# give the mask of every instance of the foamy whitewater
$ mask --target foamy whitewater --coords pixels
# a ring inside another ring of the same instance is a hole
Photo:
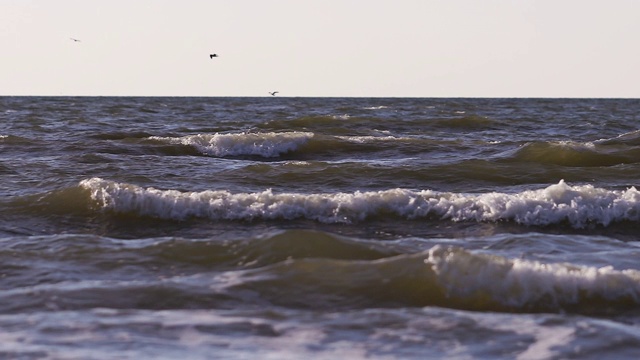
[[[607,225],[613,222],[640,220],[640,193],[633,187],[623,191],[611,191],[595,188],[590,185],[570,187],[563,181],[544,189],[511,194],[500,193],[472,194],[442,193],[428,190],[414,191],[403,189],[394,189],[382,191],[326,194],[275,193],[271,190],[255,193],[232,193],[225,191],[181,192],[174,190],[164,191],[152,188],[144,189],[134,185],[116,183],[97,178],[80,181],[80,187],[91,191],[91,198],[97,202],[99,207],[111,211],[180,220],[192,217],[203,217],[215,220],[292,219],[305,218],[328,223],[361,221],[378,216],[395,216],[410,219],[433,217],[455,221],[493,221],[510,220],[523,225],[546,225],[566,222],[575,227],[582,228],[591,223]]]
[[[177,138],[170,138],[154,136],[148,138],[154,140],[165,141],[171,144],[179,144],[192,146],[205,155],[222,156],[234,156],[253,155],[265,157],[276,157],[282,154],[296,149],[313,137],[313,133],[294,132],[288,133],[246,133],[242,132],[237,134],[201,134],[188,136]]]
[[[0,97],[1,196],[0,237],[0,358],[17,359],[214,359],[337,359],[496,359],[637,359],[640,355],[640,191],[640,103],[631,99],[531,99],[239,98]]]

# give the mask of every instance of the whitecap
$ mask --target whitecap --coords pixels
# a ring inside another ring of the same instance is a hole
[[[636,304],[640,302],[640,272],[636,270],[615,270],[611,266],[599,267],[580,266],[566,263],[545,263],[522,259],[512,259],[486,254],[476,254],[458,247],[437,245],[430,250],[424,262],[433,269],[439,283],[446,291],[448,297],[472,302],[487,299],[501,305],[519,309],[540,306],[555,309],[587,302],[594,299],[600,299],[608,301],[631,301]]]
[[[356,143],[368,143],[377,141],[381,142],[407,140],[412,140],[411,138],[403,137],[397,137],[389,135],[387,136],[372,136],[336,136],[336,138],[349,142]]]
[[[428,190],[417,191],[402,189],[346,193],[276,193],[270,190],[252,193],[234,193],[224,190],[211,190],[199,192],[184,192],[141,187],[95,178],[81,181],[80,186],[89,190],[93,199],[102,207],[118,212],[131,212],[163,218],[183,219],[189,217],[235,220],[266,219],[292,219],[303,218],[331,223],[360,221],[370,217],[394,215],[410,219],[433,217],[453,221],[513,221],[520,224],[540,226],[567,222],[578,229],[592,223],[606,226],[617,221],[638,221],[640,217],[640,193],[633,187],[623,191],[612,191],[587,185],[579,186],[570,186],[563,181],[543,189],[525,191],[513,194],[496,192],[480,194],[453,193]]]
[[[310,140],[315,134],[308,132],[285,132],[253,133],[243,132],[239,133],[219,134],[221,133],[189,135],[182,137],[149,137],[153,140],[164,141],[173,144],[180,144],[194,147],[203,154],[221,157],[228,156],[248,156],[276,157],[282,154],[295,150]]]

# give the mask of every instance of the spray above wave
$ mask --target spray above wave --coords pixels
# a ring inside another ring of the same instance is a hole
[[[315,134],[308,132],[280,132],[258,133],[244,133],[217,134],[204,134],[192,135],[181,137],[151,137],[148,139],[194,147],[203,154],[221,157],[228,156],[247,156],[276,157],[282,154],[295,150],[309,141]]]
[[[513,221],[520,224],[542,226],[566,222],[578,229],[592,223],[606,226],[616,221],[640,221],[640,192],[633,187],[623,191],[612,191],[587,185],[579,186],[569,186],[563,181],[543,189],[526,191],[518,193],[496,193],[472,194],[440,192],[429,190],[415,191],[404,189],[347,193],[322,193],[314,194],[292,193],[274,193],[270,190],[254,193],[234,193],[224,190],[211,190],[199,192],[185,192],[142,187],[95,178],[80,181],[80,187],[89,191],[91,197],[100,208],[120,213],[129,213],[176,220],[194,217],[216,220],[241,220],[308,219],[328,223],[346,223],[378,217],[397,216],[408,219],[433,218],[456,221]]]

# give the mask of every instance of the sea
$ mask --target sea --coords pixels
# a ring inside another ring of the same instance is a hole
[[[636,359],[640,357],[640,99],[434,98],[177,97],[20,97],[0,96],[0,359]]]

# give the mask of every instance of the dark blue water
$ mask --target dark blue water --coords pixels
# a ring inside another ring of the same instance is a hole
[[[132,358],[442,358],[636,358],[640,353],[640,274],[639,255],[640,193],[636,188],[640,178],[640,101],[629,99],[423,99],[385,98],[205,98],[1,97],[0,104],[0,354],[8,358],[113,359]]]

